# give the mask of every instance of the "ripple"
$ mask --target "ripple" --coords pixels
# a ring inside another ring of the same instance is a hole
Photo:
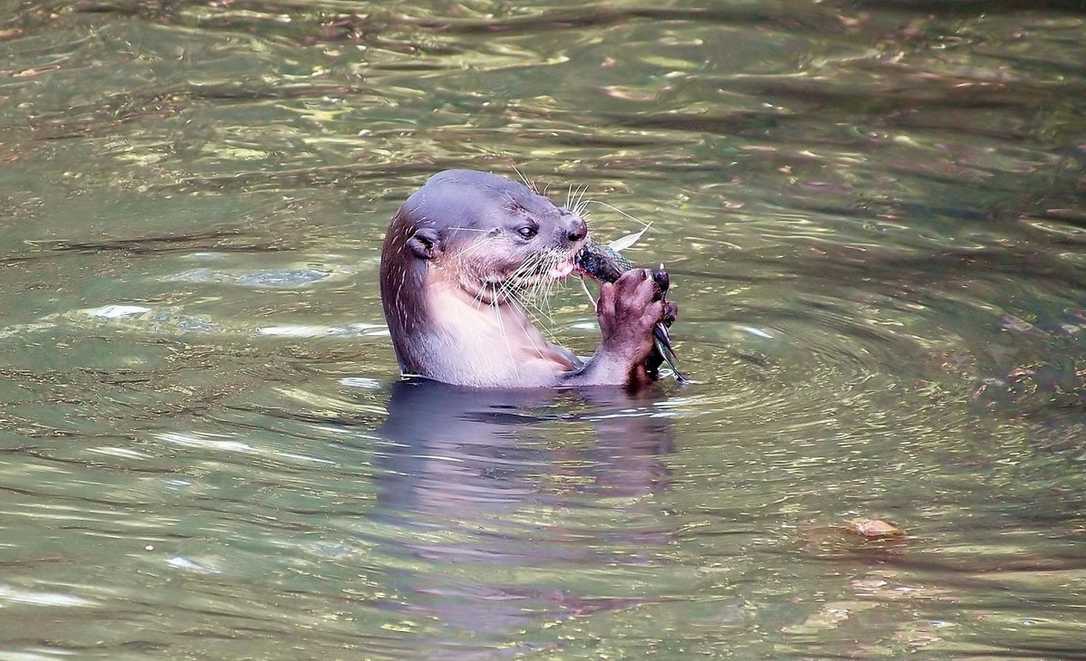
[[[388,335],[387,327],[382,324],[355,323],[341,326],[297,325],[299,324],[268,326],[257,329],[259,335],[296,338],[386,336]]]
[[[257,446],[222,435],[207,433],[192,433],[166,432],[153,435],[155,439],[168,444],[183,447],[210,451],[215,454],[223,453],[232,454],[256,455],[284,460],[288,463],[311,463],[332,465],[336,462],[319,457],[281,451],[270,448]]]
[[[98,308],[83,309],[81,312],[91,317],[106,319],[115,319],[142,315],[143,314],[151,311],[151,308],[141,306],[125,305],[116,305],[108,305]]]
[[[166,564],[172,568],[191,573],[208,575],[221,574],[221,570],[215,568],[204,562],[199,562],[180,556],[175,556],[167,559]]]
[[[0,584],[0,603],[5,602],[10,605],[27,605],[49,607],[76,608],[100,606],[100,602],[70,594],[64,593],[35,591],[18,588],[10,585]]]

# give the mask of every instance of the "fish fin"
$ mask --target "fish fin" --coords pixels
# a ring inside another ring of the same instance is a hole
[[[619,238],[607,244],[607,247],[617,252],[630,248],[638,242],[646,231],[651,227],[651,222],[637,232],[632,233]]]

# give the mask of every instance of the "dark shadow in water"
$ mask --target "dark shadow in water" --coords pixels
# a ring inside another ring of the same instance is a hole
[[[934,12],[944,15],[964,15],[1008,13],[1029,10],[1033,11],[1064,12],[1074,14],[1086,12],[1086,1],[1082,0],[956,0],[952,3],[945,0],[900,0],[890,3],[883,0],[853,0],[846,5],[854,10],[860,8],[884,8],[890,5],[896,10],[921,13]]]
[[[669,488],[669,474],[660,457],[673,449],[669,419],[658,415],[652,405],[660,394],[630,395],[618,389],[552,390],[471,390],[429,381],[404,381],[394,385],[376,463],[378,500],[371,516],[383,525],[396,525],[394,537],[382,544],[390,557],[415,559],[424,569],[404,573],[398,582],[403,597],[454,630],[484,636],[507,636],[539,621],[540,611],[550,613],[550,619],[625,608],[660,599],[652,595],[616,597],[577,593],[561,578],[566,567],[578,570],[621,564],[639,566],[653,562],[655,550],[669,543],[674,535],[655,499],[643,497]],[[545,573],[549,582],[512,583],[504,568]],[[555,425],[570,425],[557,436],[570,441],[555,445]],[[537,513],[582,511],[585,517]],[[495,568],[478,581],[480,567]]]

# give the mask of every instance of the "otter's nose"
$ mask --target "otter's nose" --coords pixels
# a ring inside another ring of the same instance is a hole
[[[566,236],[567,240],[571,243],[574,243],[583,239],[587,236],[588,230],[587,226],[584,220],[578,217],[573,217],[569,222],[567,227]]]

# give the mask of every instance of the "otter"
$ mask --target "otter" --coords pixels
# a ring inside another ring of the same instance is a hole
[[[677,316],[677,307],[662,297],[668,278],[645,269],[631,269],[614,283],[601,285],[596,310],[603,341],[587,363],[568,350],[549,342],[532,322],[524,300],[526,293],[548,288],[576,271],[575,258],[589,234],[584,218],[525,185],[494,174],[468,170],[447,170],[434,175],[405,201],[392,218],[381,250],[380,285],[383,309],[402,374],[475,388],[531,388],[561,386],[640,386],[655,379],[660,360],[653,343],[653,328],[659,321],[669,325]]]

